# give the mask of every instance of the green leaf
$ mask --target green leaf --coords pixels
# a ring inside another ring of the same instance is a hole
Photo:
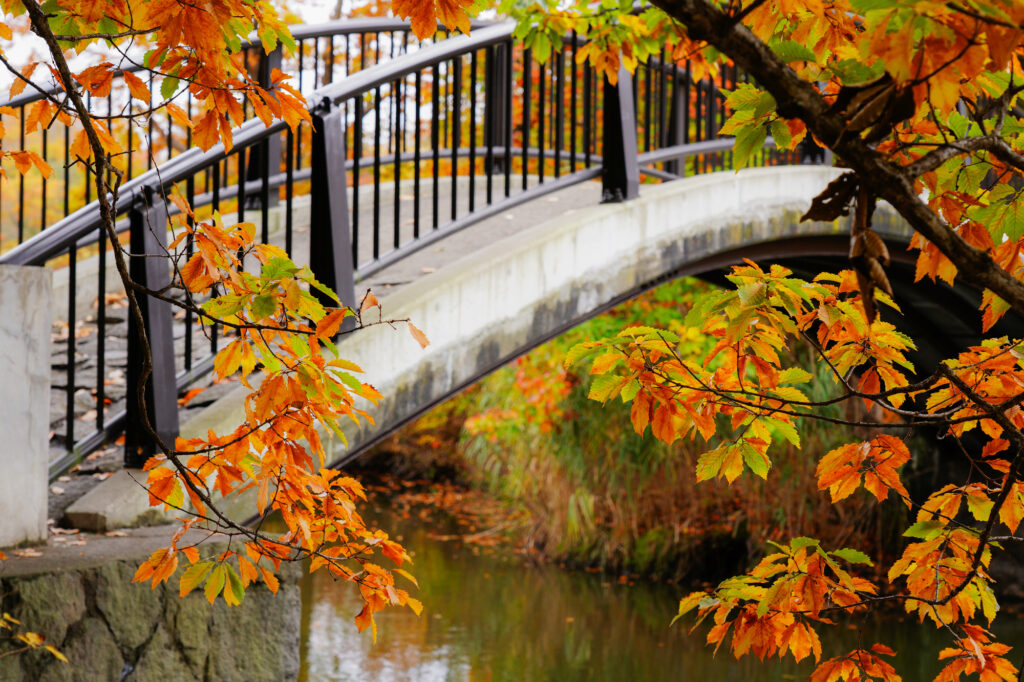
[[[224,586],[226,577],[226,567],[222,562],[214,568],[207,579],[204,589],[204,593],[208,601],[213,602],[220,593]]]
[[[261,277],[267,280],[279,280],[288,277],[294,277],[301,269],[288,259],[280,257],[275,257],[262,266],[261,272]]]
[[[251,314],[254,321],[258,321],[274,314],[277,309],[277,298],[271,293],[262,293],[254,299],[250,308]]]
[[[755,281],[744,285],[739,288],[737,293],[740,301],[746,306],[757,305],[765,302],[767,295],[767,284],[762,281]]]
[[[627,336],[636,338],[636,337],[649,335],[658,338],[664,338],[666,341],[674,343],[679,341],[679,337],[675,334],[669,331],[652,327],[644,326],[630,326],[619,331],[617,336],[622,337]]]
[[[214,561],[201,561],[187,568],[181,576],[179,583],[180,596],[183,597],[189,593],[199,585],[214,566]]]
[[[589,341],[577,344],[570,348],[565,357],[563,363],[563,367],[568,368],[577,363],[587,355],[594,352],[601,347],[599,343]]]
[[[169,100],[175,94],[178,89],[180,82],[178,78],[171,76],[166,76],[161,84],[160,89],[161,97],[165,100]]]
[[[751,83],[738,83],[733,91],[726,94],[726,99],[730,108],[736,111],[755,108],[765,92]]]
[[[232,566],[228,564],[223,564],[226,568],[228,588],[224,593],[226,603],[233,606],[241,603],[244,598],[245,591],[240,578]]]
[[[952,111],[947,120],[947,124],[958,138],[964,138],[967,133],[969,123],[967,119],[957,111]],[[962,163],[962,160],[957,159],[957,163]]]
[[[727,445],[722,445],[704,453],[699,458],[696,467],[696,477],[698,482],[712,479],[719,474],[725,457],[727,453]]]
[[[620,396],[624,404],[625,403],[632,401],[640,390],[641,386],[639,381],[635,379],[630,379],[622,389]]]
[[[783,384],[800,384],[809,382],[815,375],[799,367],[791,367],[783,370],[778,374],[778,383]]]
[[[748,163],[753,154],[761,150],[767,137],[767,130],[759,121],[756,125],[747,127],[737,132],[736,139],[734,146],[734,161],[737,169],[745,167]]]
[[[790,541],[790,547],[791,551],[795,552],[801,549],[820,544],[819,539],[803,536],[795,538]]]
[[[850,548],[843,548],[829,553],[833,556],[854,564],[864,564],[870,566],[874,565],[868,555],[858,550]]]
[[[939,535],[947,526],[946,521],[936,520],[929,520],[927,521],[920,521],[912,525],[903,534],[904,536],[927,540],[931,539]]]
[[[588,396],[589,399],[604,402],[614,397],[625,384],[629,380],[625,377],[610,375],[602,375],[595,378],[592,383]]]
[[[781,149],[790,149],[792,145],[792,135],[789,128],[783,120],[776,118],[770,122],[769,126],[775,146]]]
[[[817,58],[813,51],[805,45],[791,40],[785,40],[783,41],[771,41],[769,45],[779,58],[788,63],[798,61],[817,62]]]
[[[990,202],[988,206],[972,211],[972,218],[984,225],[991,235],[996,245],[1002,243],[1005,238],[1015,242],[1024,235],[1024,202],[1019,200],[1019,193],[1010,186],[1002,183],[991,190],[990,195]]]
[[[759,452],[748,443],[744,442],[741,448],[744,461],[753,473],[763,479],[766,479],[771,463],[765,454]]]

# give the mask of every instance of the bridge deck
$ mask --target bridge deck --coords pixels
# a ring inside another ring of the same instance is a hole
[[[357,283],[360,295],[369,287],[386,306],[387,298],[402,288],[411,285],[427,274],[521,230],[570,213],[582,206],[592,206],[600,201],[600,183],[589,182],[567,188],[523,204],[475,224],[388,267]],[[90,388],[96,385],[98,346],[96,308],[94,304],[91,310],[83,311],[75,328],[76,387],[74,406],[76,439],[86,436],[94,427],[96,416],[95,396]],[[108,274],[108,300],[105,339],[107,410],[123,405],[127,367],[127,307],[123,291],[115,282],[116,272]],[[52,378],[51,403],[51,463],[66,454],[63,435],[65,430],[68,325],[58,320],[54,325],[51,368]],[[210,375],[195,381],[193,388],[204,389],[180,409],[181,424],[233,388],[234,384],[212,384]],[[99,451],[84,468],[88,470],[114,470],[122,455],[120,446],[111,446]],[[175,315],[174,330],[176,369],[184,370],[185,330],[184,314]],[[400,195],[400,216],[405,216],[402,231],[411,233],[412,195]],[[296,253],[308,254],[308,226],[295,229]],[[420,199],[421,220],[427,225],[432,204],[428,186]],[[393,204],[381,204],[385,233],[390,234]],[[360,211],[360,221],[372,222],[373,216],[368,201]],[[360,260],[369,260],[371,244],[360,244]],[[477,187],[478,206],[485,203],[485,190]],[[448,208],[450,194],[445,194],[440,204]],[[272,235],[272,241],[283,242],[283,234]],[[196,334],[195,343],[207,343],[204,337]],[[469,201],[464,190],[461,202]]]

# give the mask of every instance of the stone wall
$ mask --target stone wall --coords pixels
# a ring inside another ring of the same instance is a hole
[[[220,598],[212,607],[199,590],[179,599],[177,574],[154,590],[147,585],[130,583],[140,560],[121,559],[87,567],[66,567],[21,575],[0,575],[2,610],[21,620],[25,630],[40,632],[70,659],[70,664],[61,663],[43,650],[0,658],[0,680],[103,682],[107,680],[131,682],[279,681],[296,679],[299,667],[300,613],[299,569],[282,566],[281,585],[276,596],[262,584],[250,586],[241,605],[229,608]]]

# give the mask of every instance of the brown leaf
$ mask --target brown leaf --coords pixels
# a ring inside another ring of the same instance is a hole
[[[813,199],[810,209],[800,218],[801,222],[809,220],[832,221],[842,215],[847,215],[849,210],[849,203],[857,189],[858,185],[857,179],[853,173],[845,173],[834,180],[817,196]]]
[[[863,234],[865,254],[880,261],[882,265],[887,266],[890,264],[890,255],[887,247],[885,243],[879,235],[871,229],[867,229]]]

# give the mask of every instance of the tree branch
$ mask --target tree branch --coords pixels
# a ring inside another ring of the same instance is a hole
[[[815,84],[804,80],[746,27],[733,21],[731,17],[707,0],[651,0],[653,4],[684,24],[690,38],[705,41],[729,57],[775,98],[778,112],[782,117],[802,119],[814,136],[835,152],[857,175],[858,179],[872,194],[889,202],[911,227],[935,245],[953,263],[964,278],[977,286],[991,290],[1010,304],[1017,312],[1024,314],[1024,284],[998,266],[988,253],[967,243],[917,195],[912,176],[858,136],[848,131],[846,121],[837,113],[832,111]]]

